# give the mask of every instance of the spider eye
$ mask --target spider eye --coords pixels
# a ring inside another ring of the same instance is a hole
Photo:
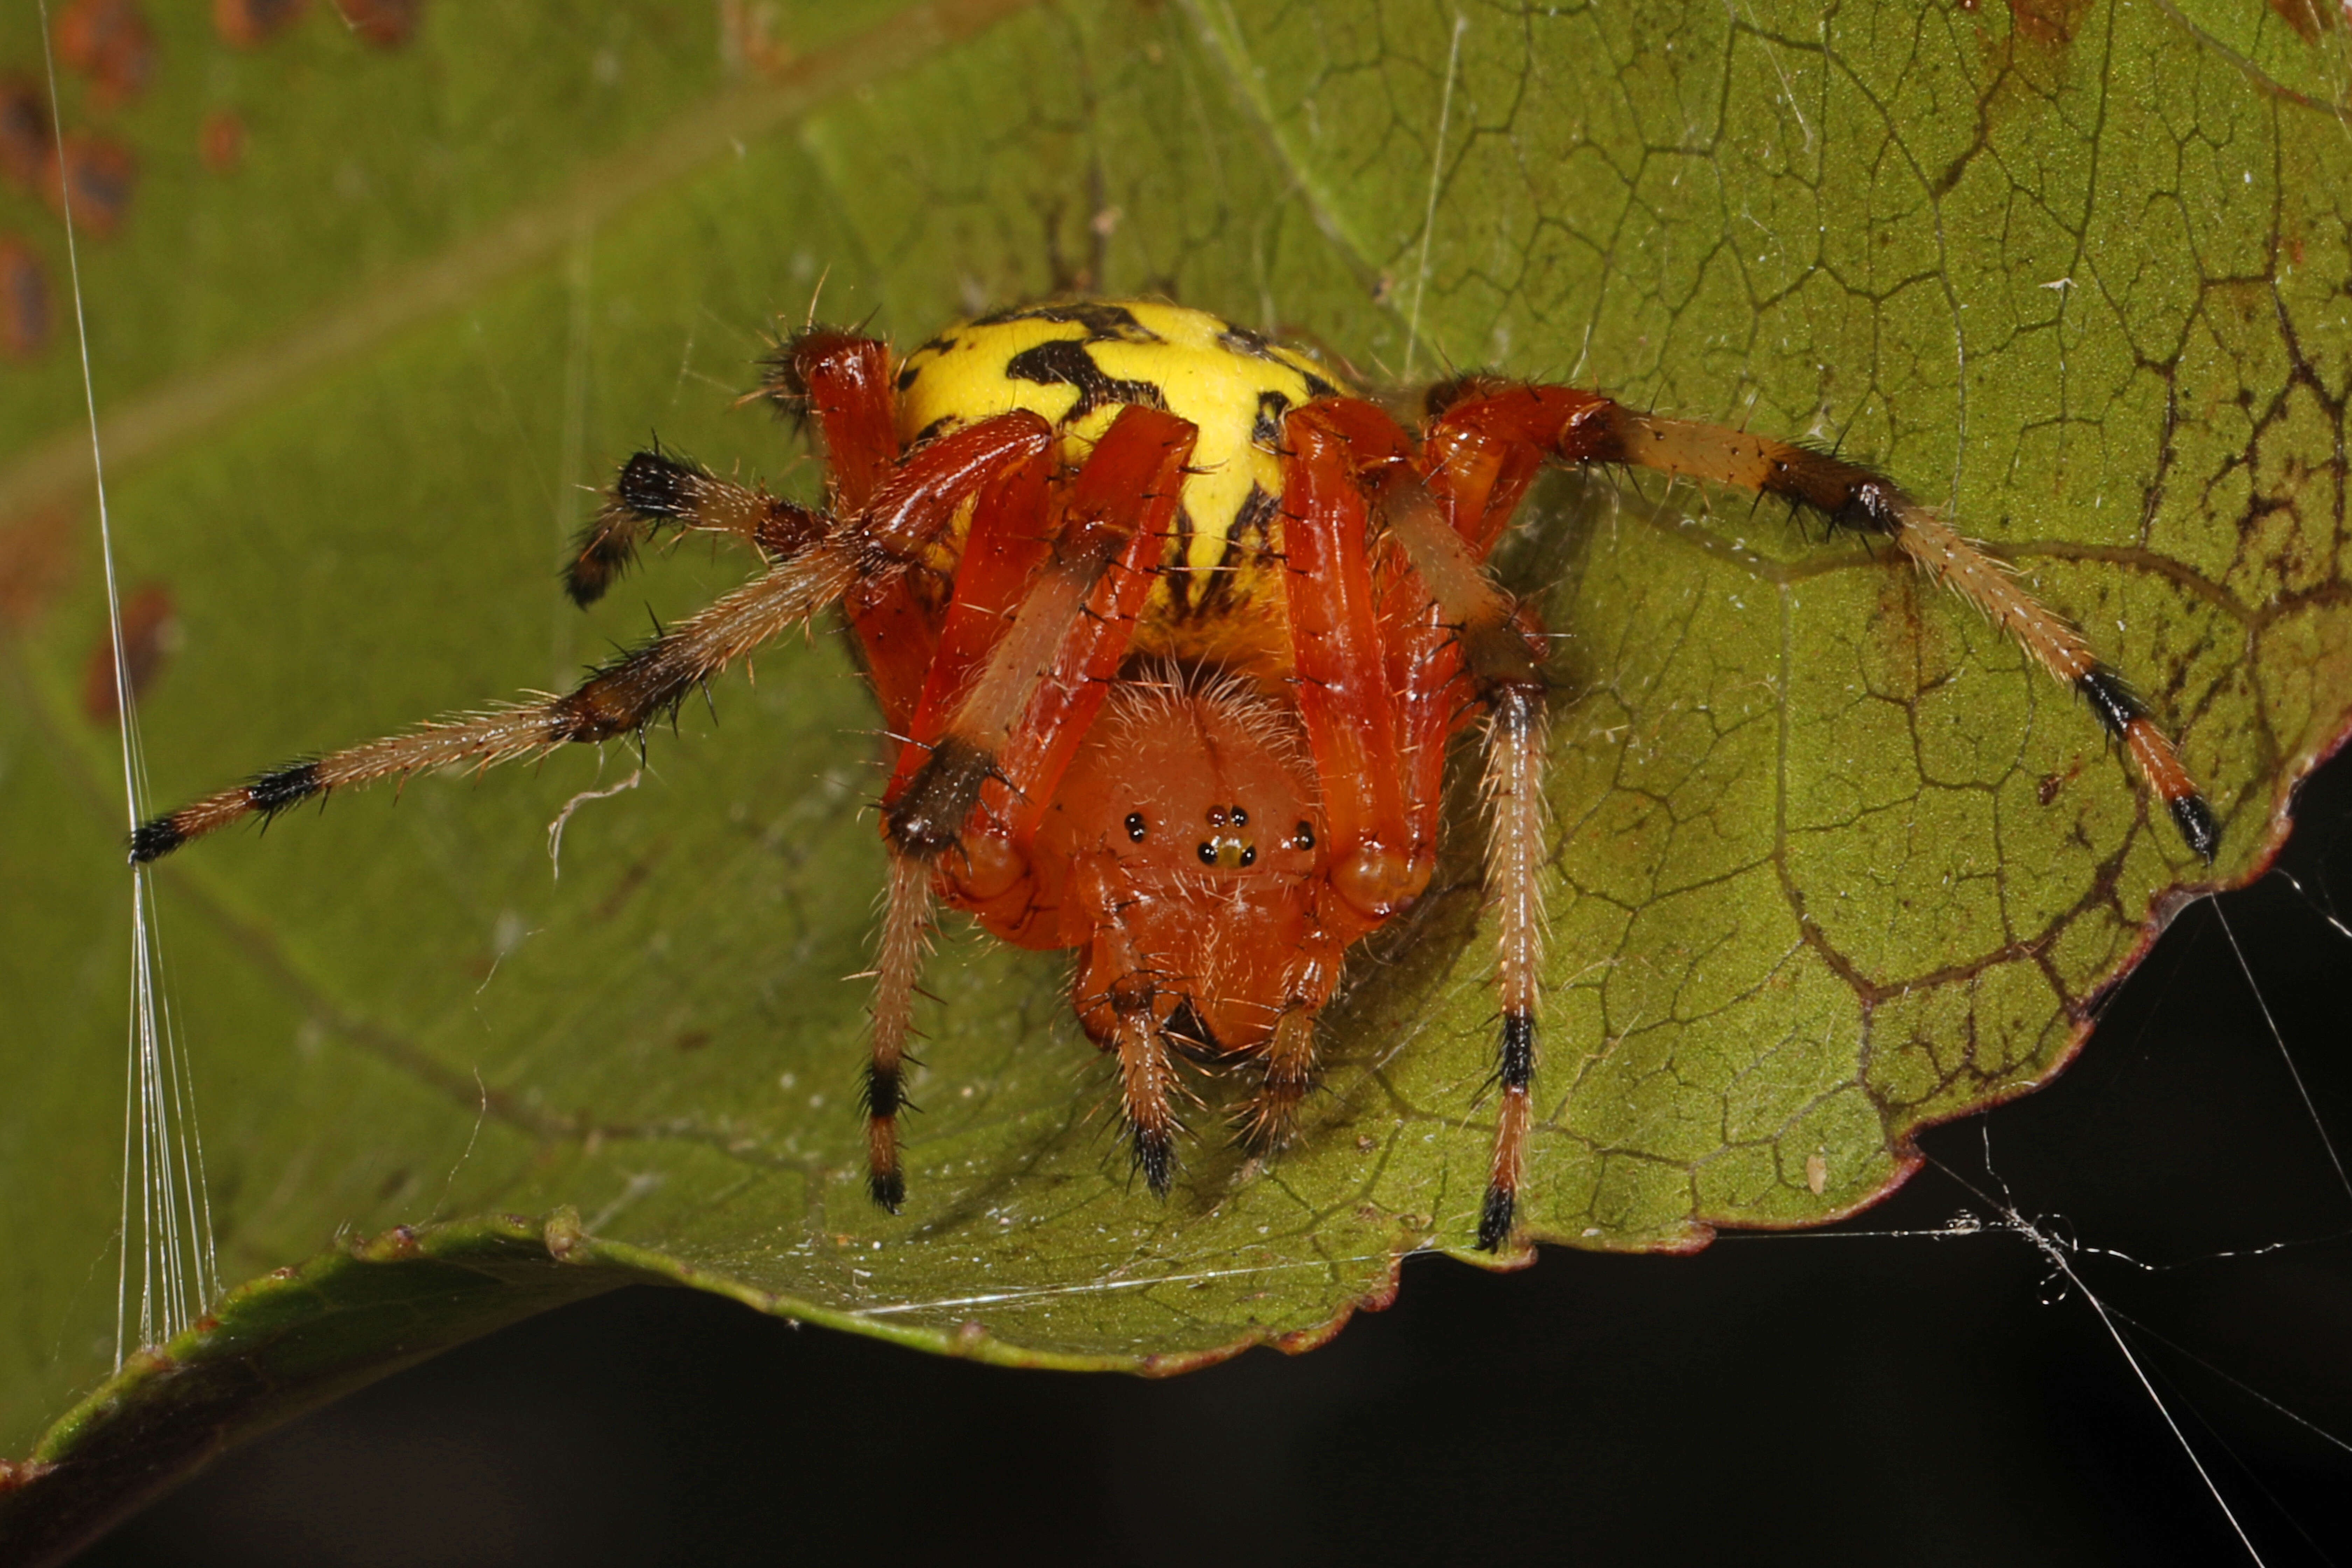
[[[1202,863],[1206,866],[1214,867],[1218,862],[1218,847],[1214,841],[1203,840],[1197,845],[1196,853]]]
[[[1140,812],[1129,814],[1124,820],[1124,826],[1129,840],[1139,843],[1145,839],[1147,833],[1147,822]]]
[[[1246,825],[1248,818],[1246,812],[1241,805],[1235,805],[1230,809],[1229,821],[1231,826],[1237,827]]]
[[[1310,822],[1302,819],[1297,825],[1294,834],[1293,844],[1295,848],[1301,850],[1311,850],[1315,846],[1315,839]]]
[[[1254,846],[1244,846],[1241,853],[1239,861],[1240,867],[1246,868],[1252,866],[1255,858],[1255,853]]]

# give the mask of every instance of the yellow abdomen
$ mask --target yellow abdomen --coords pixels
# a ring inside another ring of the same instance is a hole
[[[1013,409],[1034,411],[1062,432],[1065,462],[1082,461],[1121,407],[1132,403],[1164,409],[1194,424],[1200,435],[1161,574],[1137,626],[1137,653],[1220,664],[1269,677],[1287,673],[1290,662],[1282,571],[1281,474],[1277,453],[1284,415],[1302,403],[1348,392],[1305,356],[1205,312],[1153,301],[1076,300],[1024,307],[952,326],[906,355],[897,376],[900,440],[907,444]],[[960,553],[969,517],[959,521],[951,554]]]

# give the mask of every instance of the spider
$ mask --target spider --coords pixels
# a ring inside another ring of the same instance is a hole
[[[1203,311],[1148,300],[1061,300],[956,324],[899,358],[872,336],[810,326],[768,359],[756,394],[815,423],[830,466],[826,505],[814,509],[731,482],[658,447],[630,457],[567,569],[571,597],[587,605],[665,529],[731,536],[760,553],[759,575],[561,694],[463,715],[269,771],[138,827],[130,858],[145,863],[248,815],[268,817],[331,789],[453,763],[490,764],[639,732],[740,656],[840,604],[898,752],[879,815],[889,866],[864,1091],[872,1198],[894,1213],[905,1200],[898,1127],[913,995],[937,901],[1021,947],[1077,950],[1072,1001],[1087,1035],[1117,1060],[1126,1138],[1151,1192],[1168,1192],[1179,1131],[1174,1056],[1207,1053],[1245,1064],[1255,1080],[1238,1131],[1253,1151],[1282,1148],[1317,1075],[1317,1016],[1334,994],[1349,949],[1413,905],[1434,868],[1448,741],[1480,726],[1497,1008],[1496,1137],[1475,1244],[1490,1252],[1509,1243],[1523,1173],[1538,1039],[1547,692],[1542,630],[1484,563],[1546,464],[1628,464],[1785,499],[1843,529],[1886,541],[1974,605],[2092,707],[2199,855],[2212,858],[2219,826],[2166,738],[2078,633],[1937,512],[1866,467],[1794,444],[1638,411],[1594,392],[1474,373],[1428,388],[1414,433],[1301,353]]]

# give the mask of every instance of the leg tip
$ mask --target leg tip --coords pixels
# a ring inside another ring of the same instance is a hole
[[[150,863],[174,850],[185,841],[170,816],[160,816],[139,825],[131,835],[129,862],[135,865]]]
[[[1475,1247],[1477,1250],[1492,1253],[1499,1251],[1511,1236],[1516,1203],[1515,1193],[1497,1185],[1489,1185],[1482,1208]]]
[[[2200,795],[2191,793],[2168,802],[2170,814],[2189,847],[2210,865],[2215,860],[2221,835],[2220,826],[2210,806]]]
[[[610,576],[592,572],[576,561],[565,573],[563,584],[566,595],[576,607],[585,610],[599,601],[607,591]]]
[[[1137,1127],[1133,1132],[1134,1160],[1154,1196],[1164,1199],[1170,1191],[1175,1162],[1172,1134],[1169,1129]]]
[[[1296,1096],[1282,1096],[1263,1092],[1244,1108],[1235,1121],[1234,1145],[1247,1155],[1255,1158],[1272,1158],[1289,1147],[1296,1134]]]
[[[876,1171],[869,1173],[868,1183],[869,1196],[877,1206],[893,1215],[901,1211],[905,1196],[905,1183],[901,1172],[893,1170],[888,1172]]]

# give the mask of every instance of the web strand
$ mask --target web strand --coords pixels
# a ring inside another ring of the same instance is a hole
[[[132,942],[121,1201],[120,1217],[115,1364],[121,1365],[130,1331],[129,1295],[135,1178],[140,1247],[139,1343],[160,1343],[189,1327],[219,1290],[212,1221],[191,1075],[177,1042],[159,970],[161,947],[150,870],[134,865],[131,886]],[[134,829],[146,814],[146,773],[127,658],[70,184],[62,156],[57,173],[99,519],[128,828]],[[55,146],[66,145],[62,110],[47,0],[37,0]]]

